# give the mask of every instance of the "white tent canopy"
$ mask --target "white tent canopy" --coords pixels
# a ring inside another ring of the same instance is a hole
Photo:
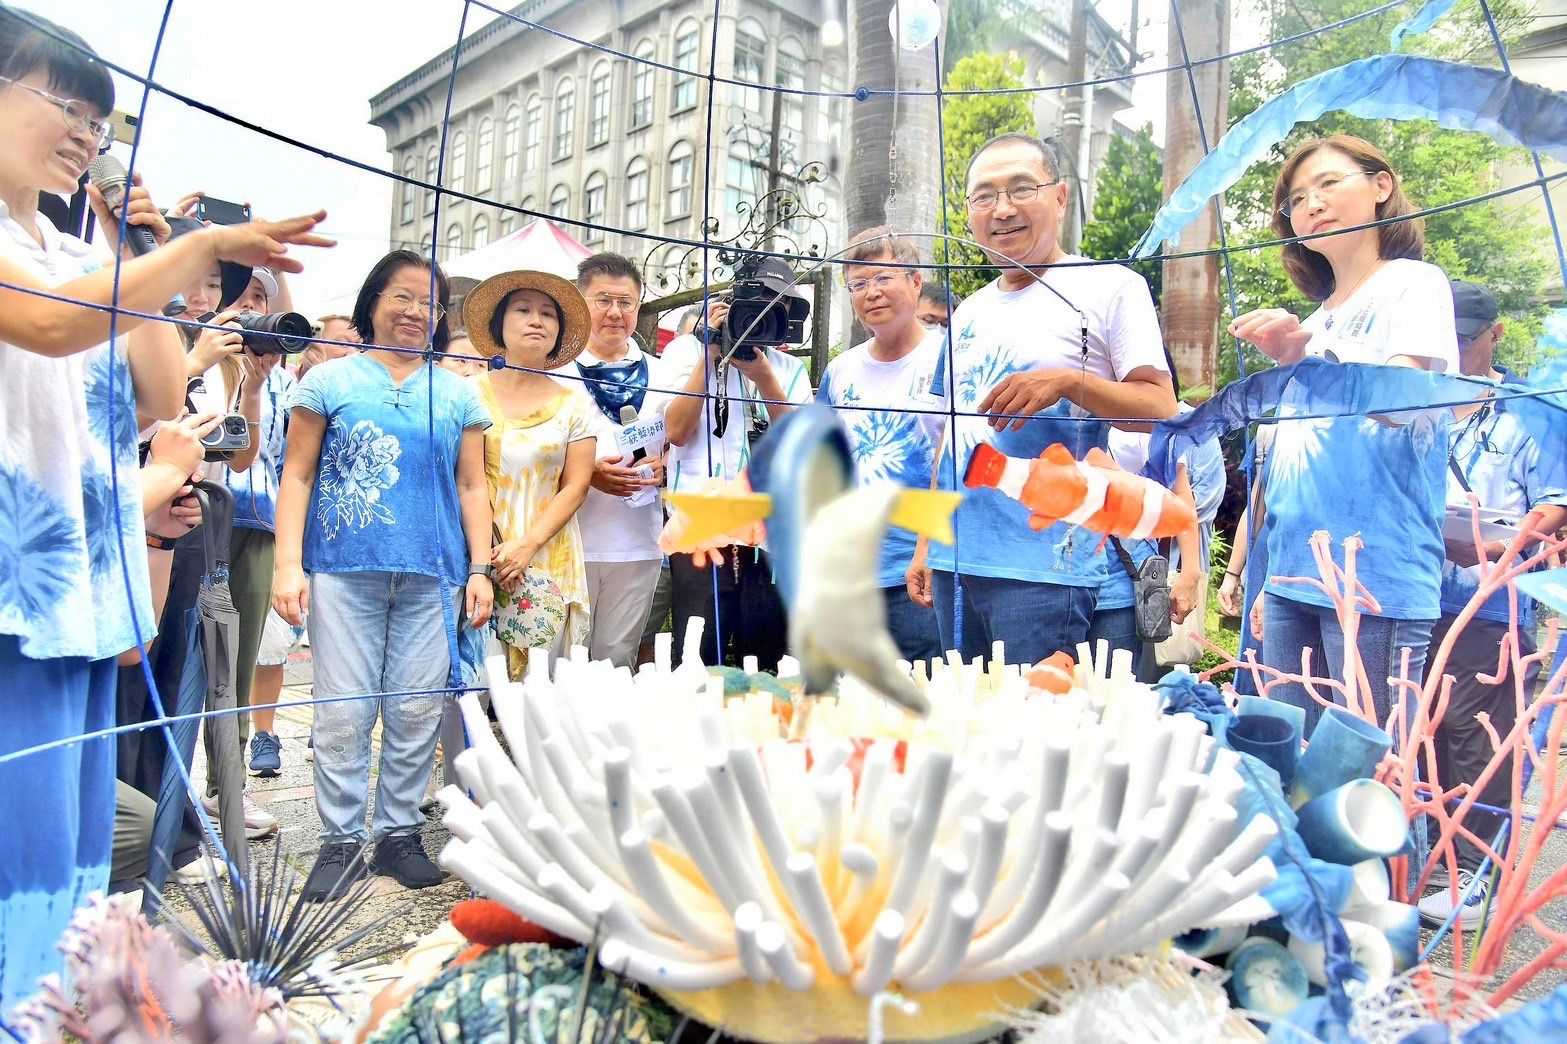
[[[546,218],[537,218],[524,227],[480,248],[444,262],[442,266],[448,277],[481,281],[499,273],[522,269],[543,271],[571,280],[575,280],[579,262],[593,253]]]

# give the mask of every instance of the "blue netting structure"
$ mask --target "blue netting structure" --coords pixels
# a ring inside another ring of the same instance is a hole
[[[456,41],[445,60],[449,62],[434,177],[419,177],[391,166],[382,168],[337,153],[325,143],[288,136],[262,124],[244,120],[197,97],[168,88],[159,81],[159,62],[174,5],[171,0],[164,7],[150,61],[144,71],[107,64],[117,73],[145,87],[138,114],[145,117],[148,101],[156,94],[322,160],[346,165],[392,183],[395,199],[409,193],[432,197],[431,240],[443,226],[443,215],[454,205],[462,202],[485,208],[492,218],[526,220],[544,217],[595,242],[606,233],[620,236],[623,244],[644,243],[648,258],[658,249],[684,251],[700,261],[702,307],[710,306],[723,273],[733,266],[733,256],[779,257],[795,268],[798,284],[808,284],[819,271],[828,271],[834,283],[841,283],[844,243],[830,243],[828,251],[805,253],[779,249],[775,240],[761,240],[739,247],[712,237],[664,236],[606,221],[602,213],[593,218],[533,209],[450,186],[448,174],[453,152],[452,117],[460,83],[469,69],[463,64],[468,51],[470,17],[481,12],[528,28],[527,40],[540,33],[627,66],[673,77],[693,77],[703,85],[701,168],[701,228],[715,230],[734,215],[715,213],[715,186],[722,183],[721,162],[734,146],[722,140],[718,99],[733,90],[748,92],[768,112],[775,98],[840,102],[852,116],[854,107],[882,97],[934,100],[936,138],[942,159],[938,190],[950,180],[945,157],[946,124],[944,115],[946,103],[965,97],[1059,95],[1121,81],[1130,82],[1150,77],[1165,77],[1169,90],[1187,92],[1198,117],[1203,153],[1212,156],[1219,153],[1227,139],[1210,142],[1196,76],[1204,68],[1266,53],[1397,11],[1410,14],[1407,32],[1422,33],[1452,5],[1434,0],[1419,6],[1409,0],[1390,0],[1310,30],[1212,56],[1191,57],[1180,3],[1171,4],[1169,15],[1179,51],[1160,68],[1134,67],[1118,75],[1090,77],[1073,83],[977,90],[953,90],[942,87],[942,38],[905,61],[928,63],[934,89],[906,89],[895,86],[846,85],[842,90],[826,90],[719,75],[721,32],[727,17],[719,0],[713,0],[710,31],[697,66],[665,62],[643,53],[628,53],[591,40],[574,37],[545,21],[527,16],[537,5],[527,4],[508,10],[476,0],[463,0]],[[1528,143],[1534,178],[1390,220],[1406,221],[1459,209],[1522,199],[1538,191],[1543,198],[1566,293],[1567,263],[1550,192],[1567,172],[1547,173],[1545,155],[1567,156],[1567,121],[1537,126],[1527,133],[1518,132],[1522,114],[1508,109],[1495,120],[1517,135],[1506,140]],[[1134,260],[1158,262],[1216,256],[1222,268],[1224,283],[1223,311],[1228,319],[1241,311],[1236,298],[1233,262],[1238,254],[1275,250],[1291,240],[1254,236],[1237,243],[1229,229],[1223,191],[1241,172],[1233,169],[1210,190],[1200,185],[1192,190],[1187,212],[1211,209],[1216,216],[1217,245],[1207,250],[1162,251],[1168,236],[1155,234],[1133,257],[1094,259],[1087,264],[1123,264]],[[146,684],[159,714],[153,720],[119,725],[86,735],[64,736],[50,742],[0,755],[0,763],[18,762],[43,751],[135,731],[160,730],[172,746],[172,726],[229,714],[248,713],[250,708],[179,715],[167,713],[166,694],[159,694],[145,647],[140,654]],[[943,409],[908,408],[908,413],[934,413],[944,417],[952,485],[959,489],[957,470],[958,442],[954,427],[961,418],[1022,419],[1028,415],[991,415],[957,408],[957,396],[949,396],[949,404]],[[951,234],[955,219],[943,194],[936,227],[897,229],[940,253],[941,245],[969,242]],[[277,710],[348,701],[430,695],[432,691],[455,694],[477,687],[380,693],[348,697],[321,697],[275,704]],[[1504,39],[1485,0],[1478,3],[1502,78],[1513,76]],[[1497,402],[1532,399],[1547,400],[1567,393],[1567,388],[1525,388],[1510,386],[1496,391]],[[1289,417],[1261,416],[1248,418],[1254,423],[1269,424],[1361,415],[1357,411],[1328,409]],[[1472,400],[1458,393],[1452,397],[1411,403],[1377,403],[1385,411],[1465,405]],[[154,322],[168,321],[163,315],[124,310],[116,304],[107,305],[111,341],[117,337],[119,316]],[[1410,114],[1439,118],[1445,126],[1470,125],[1464,113],[1416,112],[1417,104],[1404,99]],[[144,123],[126,164],[134,174],[144,141],[158,135],[157,125]],[[1260,133],[1259,140],[1273,146],[1293,129],[1296,121],[1279,115],[1279,126]],[[788,404],[754,396],[728,397],[734,410]],[[709,402],[703,417],[708,417],[718,396],[672,388],[656,389],[671,397],[697,397]],[[931,260],[920,265],[933,275],[967,270],[965,265]],[[212,844],[222,850],[215,828],[198,800],[195,809]],[[1240,376],[1247,373],[1248,363],[1239,343],[1229,338]],[[1141,421],[1153,418],[1072,418],[1088,425],[1108,421]],[[847,405],[838,409],[886,411],[886,407]],[[189,794],[200,794],[187,773],[183,778]],[[859,264],[910,267],[901,262],[855,262]],[[499,357],[491,361],[492,370],[511,366]],[[1153,227],[1173,235],[1176,225],[1172,223]],[[127,597],[134,608],[129,575],[125,577]],[[313,337],[316,343],[336,345],[347,343]],[[961,526],[956,536],[959,556],[964,538]],[[111,468],[111,479],[118,491],[118,471]],[[309,253],[300,252],[306,268],[308,279]],[[712,622],[721,633],[725,622],[720,618]],[[431,242],[430,257],[437,259],[437,247]],[[911,162],[929,163],[929,157],[919,157]],[[115,301],[119,298],[117,261]],[[708,433],[712,426],[709,418],[702,428]],[[1544,137],[1554,132],[1560,135],[1547,142]],[[44,294],[67,303],[70,298]],[[1558,96],[1555,104],[1567,106]]]

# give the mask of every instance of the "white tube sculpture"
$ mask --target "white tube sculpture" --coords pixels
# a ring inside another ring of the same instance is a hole
[[[744,1038],[776,1042],[866,1035],[870,998],[892,988],[918,1002],[918,1017],[887,1011],[887,1034],[900,1039],[939,1039],[984,1031],[1035,998],[1027,977],[1077,960],[1135,953],[1222,916],[1272,881],[1271,822],[1238,823],[1233,801],[1240,785],[1232,754],[1214,756],[1200,721],[1160,713],[1156,695],[1124,672],[1078,665],[1075,690],[1062,697],[1030,691],[1018,668],[937,664],[912,671],[933,709],[920,720],[846,678],[836,698],[815,698],[800,738],[795,709],[762,692],[727,699],[690,665],[671,672],[664,648],[658,666],[633,675],[575,654],[519,683],[494,683],[492,702],[510,753],[496,740],[475,693],[460,700],[472,746],[455,761],[467,793],[449,785],[440,795],[454,832],[440,862],[521,916],[583,944],[598,938],[603,965],[651,987],[686,1013]]]

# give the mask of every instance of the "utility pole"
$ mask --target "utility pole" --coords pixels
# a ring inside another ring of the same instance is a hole
[[[1075,252],[1080,241],[1082,226],[1078,216],[1086,199],[1087,183],[1087,147],[1090,139],[1085,117],[1084,92],[1093,88],[1072,87],[1066,92],[1062,120],[1066,149],[1065,160],[1071,170],[1061,172],[1069,177],[1071,194],[1063,221],[1061,239],[1066,249]],[[1086,0],[1072,0],[1070,11],[1067,72],[1066,82],[1077,85],[1086,79],[1087,24],[1088,16]]]
[[[1209,394],[1217,390],[1217,353],[1222,293],[1222,264],[1216,254],[1164,261],[1161,311],[1164,335],[1183,388],[1206,388]],[[1194,108],[1194,91],[1183,70],[1171,76],[1167,96],[1164,159],[1164,195],[1166,200],[1204,157],[1204,135],[1209,149],[1216,146],[1228,123],[1230,64],[1227,60],[1192,67],[1198,113]],[[1229,51],[1229,0],[1175,0],[1168,32],[1168,54],[1171,67],[1210,58]],[[1181,253],[1211,250],[1220,244],[1221,201],[1217,197],[1181,232],[1174,250]]]

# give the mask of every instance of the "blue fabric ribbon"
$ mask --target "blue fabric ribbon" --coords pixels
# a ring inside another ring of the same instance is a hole
[[[1494,409],[1513,415],[1542,448],[1541,467],[1567,469],[1567,453],[1552,450],[1567,445],[1567,409],[1551,396],[1523,397],[1516,394],[1517,385],[1505,389],[1477,378],[1441,374],[1404,367],[1341,363],[1310,357],[1292,365],[1263,370],[1226,386],[1200,408],[1158,423],[1150,437],[1149,458],[1144,474],[1166,485],[1174,484],[1176,463],[1183,454],[1199,444],[1259,421],[1270,420],[1286,396],[1300,415],[1385,416],[1398,419],[1400,415],[1431,408],[1434,404],[1470,401],[1486,390],[1495,392]]]
[[[1400,53],[1366,58],[1332,69],[1300,82],[1262,105],[1231,128],[1173,192],[1132,254],[1134,258],[1150,256],[1205,210],[1208,199],[1234,185],[1243,173],[1289,135],[1298,122],[1315,120],[1329,110],[1371,119],[1429,119],[1448,129],[1479,131],[1507,145],[1521,145],[1567,161],[1567,94],[1529,83],[1496,70]]]
[[[1455,5],[1456,0],[1428,0],[1414,15],[1400,23],[1390,34],[1390,50],[1398,50],[1406,37],[1424,34]]]

